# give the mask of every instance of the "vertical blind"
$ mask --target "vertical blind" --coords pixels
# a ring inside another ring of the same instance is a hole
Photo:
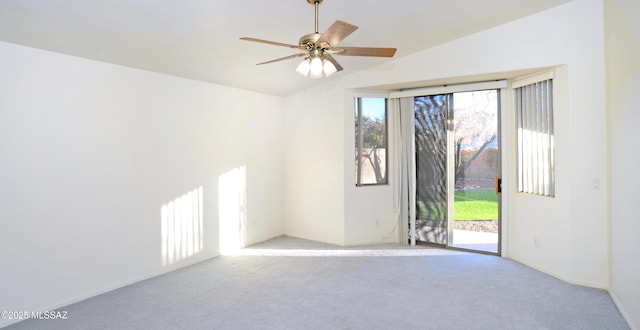
[[[553,79],[547,79],[515,88],[518,137],[518,188],[520,192],[555,197],[555,177],[553,103]]]

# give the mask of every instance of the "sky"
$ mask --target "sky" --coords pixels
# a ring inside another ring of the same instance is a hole
[[[385,98],[362,98],[363,115],[373,119],[382,121],[385,117]]]

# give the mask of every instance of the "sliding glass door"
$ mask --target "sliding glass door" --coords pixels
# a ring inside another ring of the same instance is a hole
[[[417,241],[421,242],[493,253],[499,253],[499,198],[496,181],[500,174],[498,123],[499,113],[499,90],[488,90],[432,95],[415,97],[415,149],[416,181],[416,225],[415,236]]]

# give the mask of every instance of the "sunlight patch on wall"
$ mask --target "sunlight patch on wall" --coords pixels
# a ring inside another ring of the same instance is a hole
[[[203,188],[201,186],[169,202],[161,207],[161,262],[162,266],[167,266],[189,257],[203,250]]]
[[[245,247],[246,241],[246,167],[242,166],[222,174],[218,179],[218,194],[219,202],[218,206],[219,214],[219,223],[220,229],[219,233],[220,253],[224,255],[232,254],[239,249]]]

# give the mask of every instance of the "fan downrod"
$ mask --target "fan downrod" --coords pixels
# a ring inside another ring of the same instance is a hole
[[[316,48],[315,43],[319,39],[321,35],[318,31],[319,27],[318,18],[318,12],[319,6],[323,0],[307,0],[308,3],[314,5],[315,9],[315,21],[314,19],[315,27],[314,33],[313,33],[302,36],[299,41],[299,45],[301,48],[305,48],[310,51]]]

